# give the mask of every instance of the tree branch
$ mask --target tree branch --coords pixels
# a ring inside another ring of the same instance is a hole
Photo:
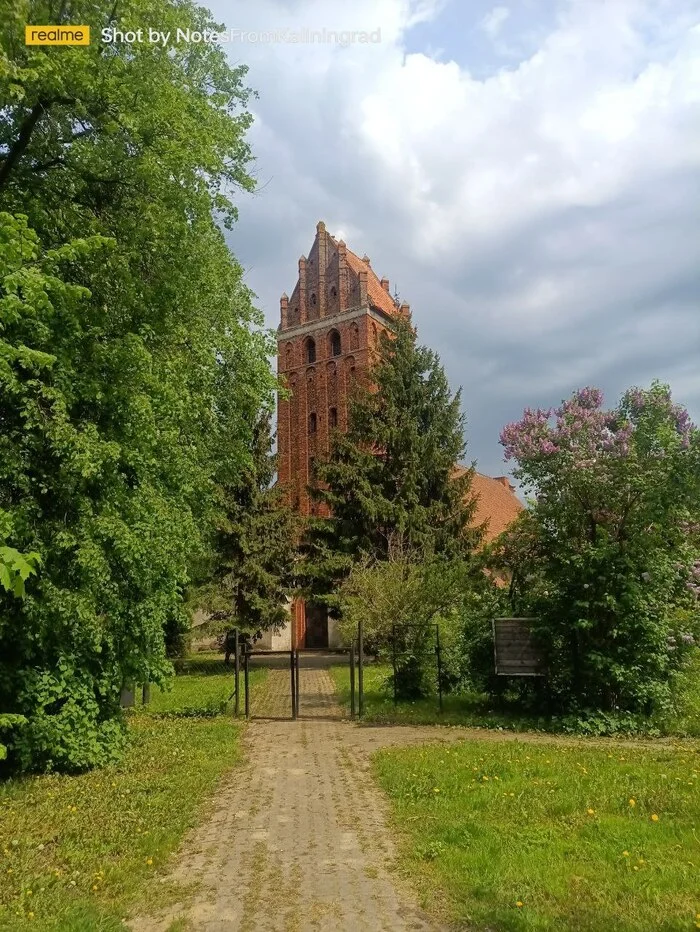
[[[17,138],[10,148],[6,156],[0,157],[0,190],[5,186],[13,169],[26,151],[37,124],[43,115],[47,114],[52,105],[56,103],[71,104],[75,101],[71,98],[55,98],[48,100],[39,100],[32,108],[20,127]]]
[[[44,101],[38,101],[33,107],[21,126],[16,140],[0,165],[0,189],[5,185],[12,170],[26,150],[36,125],[43,114],[47,111],[48,107]]]

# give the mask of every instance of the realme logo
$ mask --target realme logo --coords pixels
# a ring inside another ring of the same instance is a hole
[[[27,25],[25,29],[25,45],[51,45],[55,46],[68,45],[77,45],[86,46],[90,44],[90,26],[86,25],[77,26]]]

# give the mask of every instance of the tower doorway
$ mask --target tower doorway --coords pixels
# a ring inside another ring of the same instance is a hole
[[[326,607],[317,603],[307,602],[305,606],[305,640],[304,644],[306,648],[328,648],[329,644],[328,633],[328,617]]]

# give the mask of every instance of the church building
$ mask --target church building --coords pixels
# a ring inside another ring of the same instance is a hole
[[[351,383],[369,368],[382,331],[390,330],[396,317],[410,317],[410,306],[391,297],[389,279],[377,277],[368,256],[358,257],[345,243],[329,234],[323,222],[317,223],[316,236],[308,256],[299,258],[297,281],[290,296],[283,294],[280,301],[280,322],[278,330],[278,371],[289,388],[290,397],[279,399],[277,433],[278,457],[278,482],[287,489],[293,508],[303,515],[311,515],[315,506],[308,493],[313,458],[328,455],[330,434],[334,428],[344,429],[347,423],[347,399]],[[267,634],[260,646],[278,649],[339,647],[333,619],[328,618],[325,609],[298,599],[291,604],[290,628],[276,635]],[[498,532],[523,509],[506,477],[493,478],[477,475],[473,490],[488,504],[479,508],[479,521],[488,520],[490,503],[495,503]]]

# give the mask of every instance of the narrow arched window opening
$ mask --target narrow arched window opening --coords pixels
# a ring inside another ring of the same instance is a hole
[[[308,428],[310,434],[314,434],[317,429],[317,415],[314,413],[310,413],[308,420]]]
[[[338,417],[337,408],[333,407],[329,409],[329,427],[333,428],[337,427],[338,423]]]
[[[309,338],[306,342],[305,347],[306,363],[314,363],[316,360],[316,347],[314,339]]]
[[[342,351],[342,346],[340,333],[336,330],[330,332],[330,355],[335,357],[341,355]]]

